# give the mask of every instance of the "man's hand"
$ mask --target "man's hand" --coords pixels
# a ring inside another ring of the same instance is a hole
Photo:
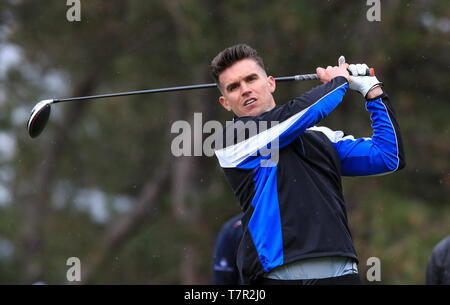
[[[363,76],[368,68],[367,64],[351,64],[348,68],[351,74],[349,81],[349,88],[356,91],[360,92],[366,99],[370,99],[375,97],[383,93],[383,92],[380,86],[381,84],[375,76]]]
[[[334,66],[334,67],[329,66],[325,69],[319,66],[316,70],[318,76],[323,83],[326,83],[330,81],[334,78],[340,76],[344,76],[348,81],[350,77],[349,71],[348,73],[347,68],[350,66],[346,63],[344,62],[338,66]]]

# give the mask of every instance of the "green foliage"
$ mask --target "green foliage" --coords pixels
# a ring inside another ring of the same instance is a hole
[[[396,193],[394,191],[376,192],[371,191],[361,196],[358,206],[353,209],[349,216],[352,232],[356,233],[354,237],[355,243],[360,259],[360,274],[364,275],[367,269],[366,262],[368,258],[374,256],[379,258],[381,263],[381,284],[425,284],[425,272],[429,257],[435,245],[448,235],[449,229],[448,220],[450,216],[450,206],[439,203],[426,201]],[[360,230],[360,226],[365,227]]]
[[[107,246],[112,229],[134,209],[147,184],[168,173],[152,200],[152,207],[140,225],[121,243],[112,248],[101,265],[94,269],[90,283],[147,284],[210,283],[212,279],[212,253],[217,233],[226,220],[238,212],[238,205],[214,157],[195,157],[175,158],[170,155],[171,125],[176,120],[192,120],[194,112],[201,112],[204,120],[228,121],[233,117],[216,103],[219,93],[213,90],[127,97],[101,101],[54,105],[48,127],[38,139],[30,140],[20,119],[20,109],[29,111],[37,101],[46,98],[95,94],[212,82],[208,71],[210,60],[222,49],[238,42],[245,42],[255,47],[263,58],[269,74],[277,76],[315,72],[316,66],[335,65],[339,55],[344,54],[349,62],[365,62],[374,67],[398,114],[406,151],[407,167],[399,173],[380,177],[344,179],[344,187],[350,223],[360,261],[360,272],[364,278],[366,258],[375,256],[381,259],[382,284],[423,284],[427,258],[435,244],[450,232],[448,221],[450,214],[449,144],[449,34],[435,26],[439,20],[448,21],[449,1],[391,1],[382,3],[381,22],[367,22],[365,2],[335,1],[155,1],[97,1],[81,1],[81,22],[66,21],[67,6],[64,1],[3,1],[0,7],[0,45],[13,44],[20,49],[23,59],[0,76],[0,128],[14,137],[17,151],[11,159],[0,159],[0,174],[9,168],[14,173],[6,178],[0,175],[0,183],[11,191],[11,200],[0,206],[0,237],[9,241],[15,249],[10,257],[0,257],[0,283],[28,283],[40,280],[54,284],[66,283],[67,257],[78,256],[86,271]],[[322,124],[360,137],[371,136],[370,118],[359,95],[350,91],[340,106]],[[103,193],[103,206],[108,216],[99,223],[89,212],[91,202],[79,195],[88,189]],[[276,101],[283,103],[316,85],[305,83],[277,84]],[[121,211],[116,204],[117,195],[130,200]],[[49,77],[58,75],[58,88],[49,88]],[[72,112],[78,113],[67,127]],[[168,156],[168,167],[161,168]]]

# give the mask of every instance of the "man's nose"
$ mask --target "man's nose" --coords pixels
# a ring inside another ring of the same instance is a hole
[[[247,95],[251,93],[251,89],[249,85],[244,82],[241,85],[241,94],[243,95]]]

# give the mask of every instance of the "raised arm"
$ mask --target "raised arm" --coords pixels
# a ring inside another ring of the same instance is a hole
[[[341,101],[348,87],[348,83],[346,77],[338,76],[327,83],[317,87],[288,103],[271,110],[257,117],[244,118],[236,120],[225,128],[224,136],[221,140],[225,142],[221,149],[216,149],[215,152],[222,167],[237,167],[252,168],[260,164],[254,160],[259,156],[261,150],[266,150],[269,146],[272,152],[281,148],[289,144],[309,127],[313,126],[328,115]],[[266,123],[266,130],[261,130],[260,122]],[[256,126],[257,132],[248,131],[252,126]]]
[[[341,159],[341,174],[344,176],[360,176],[386,174],[401,169],[405,166],[405,160],[402,139],[395,112],[386,93],[382,94],[366,101],[366,108],[371,114],[373,133],[371,138],[355,138],[350,135],[346,135],[341,131],[334,131],[325,127],[314,127],[311,129],[322,131],[330,140],[334,145]]]

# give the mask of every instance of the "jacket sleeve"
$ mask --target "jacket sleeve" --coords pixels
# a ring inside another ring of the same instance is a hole
[[[317,127],[311,128],[324,132],[333,143],[339,155],[341,162],[341,174],[344,176],[357,176],[378,175],[385,174],[402,169],[405,165],[405,160],[402,140],[400,130],[394,110],[387,95],[383,94],[376,98],[366,102],[366,108],[371,114],[373,133],[371,138],[355,138],[350,135],[346,135],[341,131],[333,131],[325,127]]]
[[[428,261],[426,269],[426,284],[429,285],[437,285],[441,284],[442,271],[439,265],[438,264],[437,257],[436,253],[433,252]]]
[[[227,143],[233,143],[233,145],[224,145],[222,149],[217,149],[215,153],[222,167],[230,167],[253,168],[259,163],[254,159],[261,151],[269,147],[271,151],[275,151],[287,145],[293,141],[309,127],[313,126],[334,110],[341,101],[348,87],[348,81],[343,77],[337,77],[327,83],[314,88],[308,92],[290,102],[265,113],[259,116],[239,119],[230,124],[225,128],[224,137]],[[258,130],[255,134],[248,136],[241,136],[248,131],[249,123],[255,124]],[[261,122],[270,123],[264,131],[260,129]],[[243,140],[236,143],[236,137]],[[231,136],[235,138],[232,140],[226,139]]]
[[[242,217],[242,213],[229,220],[222,228],[218,235],[213,257],[213,285],[237,285],[241,283],[240,278],[239,271],[236,264],[237,249],[238,249],[242,236],[242,226],[240,220]]]

